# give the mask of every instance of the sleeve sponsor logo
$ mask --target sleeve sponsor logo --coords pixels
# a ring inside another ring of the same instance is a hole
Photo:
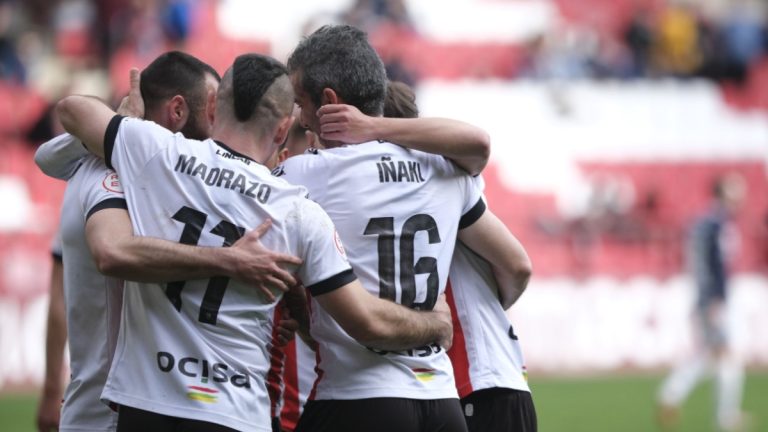
[[[341,256],[344,257],[346,260],[347,256],[344,248],[340,237],[337,231],[335,229],[334,232],[334,242],[336,247]]]
[[[124,192],[121,185],[119,178],[116,172],[110,170],[102,182],[102,187],[106,190],[114,193],[123,194]]]

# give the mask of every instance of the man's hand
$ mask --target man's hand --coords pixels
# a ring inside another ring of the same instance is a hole
[[[318,109],[317,114],[320,124],[320,137],[325,140],[347,143],[360,143],[376,139],[373,126],[376,118],[365,115],[354,106],[341,104],[327,104]]]
[[[433,309],[436,315],[436,318],[444,324],[445,329],[437,343],[447,351],[451,348],[453,340],[453,323],[450,308],[446,300],[446,294],[440,294]]]
[[[290,255],[271,251],[264,247],[259,239],[271,226],[271,220],[267,220],[258,227],[245,235],[232,245],[232,250],[238,252],[238,257],[235,271],[231,276],[252,285],[261,291],[271,302],[275,301],[274,290],[286,292],[297,283],[292,274],[280,267],[287,265],[297,266],[303,262],[300,258]]]
[[[52,392],[45,391],[43,394],[38,406],[36,422],[38,431],[43,432],[56,431],[59,427],[61,407],[61,394],[49,394]]]
[[[140,75],[139,70],[135,68],[131,68],[130,73],[130,89],[128,95],[123,98],[120,105],[117,110],[118,114],[129,117],[143,118],[145,109],[140,90]]]
[[[275,341],[276,345],[282,347],[286,346],[291,341],[295,338],[295,335],[299,328],[299,322],[291,317],[288,307],[283,307],[282,313],[282,317],[277,324],[277,337]]]

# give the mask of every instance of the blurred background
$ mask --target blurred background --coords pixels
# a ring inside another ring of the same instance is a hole
[[[748,365],[743,408],[753,416],[748,430],[768,431],[768,121],[768,5],[761,0],[346,0],[262,2],[243,0],[0,0],[0,255],[0,431],[33,431],[35,407],[43,372],[51,240],[56,228],[64,184],[41,175],[31,159],[37,146],[61,131],[50,107],[65,94],[87,92],[115,102],[127,92],[129,67],[144,67],[158,54],[169,49],[184,49],[223,72],[236,55],[248,51],[270,54],[284,61],[301,36],[326,23],[350,23],[365,29],[385,62],[391,78],[413,85],[422,116],[454,117],[485,128],[492,137],[492,161],[484,174],[489,204],[527,248],[535,271],[527,292],[509,312],[525,353],[541,431],[653,431],[656,390],[667,370],[690,355],[695,345],[690,315],[696,290],[686,269],[685,244],[690,223],[709,206],[712,181],[725,173],[738,173],[747,185],[747,196],[729,233],[730,299],[727,310],[734,351]],[[713,431],[711,383],[696,391],[684,407],[680,430]]]

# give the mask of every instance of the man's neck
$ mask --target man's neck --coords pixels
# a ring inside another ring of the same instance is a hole
[[[271,155],[265,145],[256,141],[253,135],[243,132],[237,128],[219,128],[214,130],[211,138],[216,141],[221,142],[231,149],[254,160],[259,163],[263,164]]]

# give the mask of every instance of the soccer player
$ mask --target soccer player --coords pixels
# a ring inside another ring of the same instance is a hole
[[[382,115],[386,88],[386,76],[380,59],[368,42],[363,32],[350,26],[325,26],[303,40],[289,57],[288,64],[303,124],[318,133],[326,149],[288,159],[276,172],[291,181],[308,186],[310,197],[321,204],[335,222],[346,245],[353,267],[372,293],[414,308],[428,310],[443,291],[457,232],[474,249],[495,250],[498,240],[489,235],[485,206],[471,177],[442,157],[400,147],[387,142],[371,141],[343,147],[335,138],[337,122],[321,123],[320,118],[339,109],[339,104],[348,104],[371,116]],[[466,431],[448,358],[443,347],[434,344],[416,349],[395,352],[372,349],[357,344],[317,308],[312,307],[312,335],[319,344],[318,380],[296,431],[400,430],[405,431],[435,430]],[[420,148],[439,147],[470,172],[479,172],[487,161],[487,147],[476,153],[447,136],[448,146],[423,141],[423,134],[414,133],[436,123],[425,119],[381,119],[374,122],[390,129],[384,137],[393,142]],[[433,130],[438,134],[446,132],[438,127]]]
[[[69,176],[62,211],[61,229],[63,241],[64,294],[66,298],[66,314],[70,340],[71,381],[65,394],[60,430],[115,430],[116,414],[100,401],[116,340],[123,284],[115,279],[104,277],[99,270],[118,276],[173,281],[181,274],[187,277],[205,277],[220,274],[243,277],[248,274],[235,268],[254,258],[252,253],[243,254],[240,246],[247,245],[253,233],[237,247],[228,249],[194,248],[167,241],[134,237],[119,180],[114,172],[106,168],[101,160],[89,154],[82,156],[82,145],[69,135],[63,135],[42,146],[35,158],[49,171]],[[212,104],[206,102],[218,84],[218,74],[210,67],[192,56],[178,52],[169,52],[159,57],[143,71],[147,84],[140,90],[146,95],[149,118],[174,131],[183,130],[190,135],[203,136],[209,133]],[[291,262],[299,262],[290,257],[284,257]],[[48,356],[58,354],[53,348]]]
[[[447,292],[454,320],[454,331],[455,345],[449,353],[453,366],[458,390],[469,432],[500,431],[514,431],[529,432],[538,430],[535,409],[528,384],[524,360],[518,338],[504,310],[513,304],[526,288],[531,272],[530,261],[521,244],[509,233],[499,232],[505,236],[518,257],[518,265],[510,270],[517,276],[507,281],[506,288],[498,282],[489,263],[458,241],[451,263]]]
[[[662,427],[674,427],[678,420],[680,406],[703,376],[712,362],[716,367],[717,391],[715,415],[718,427],[724,431],[743,430],[746,417],[740,410],[744,374],[743,365],[729,345],[727,318],[728,280],[728,262],[734,250],[728,247],[733,245],[734,226],[730,220],[740,207],[746,195],[746,185],[743,178],[735,173],[718,178],[713,184],[711,208],[694,223],[690,231],[687,251],[689,267],[696,287],[696,302],[694,308],[695,336],[695,351],[692,357],[676,366],[662,384],[659,393],[658,419]]]
[[[46,432],[58,429],[60,417],[63,393],[63,371],[64,361],[63,357],[67,336],[66,317],[63,293],[63,269],[60,237],[58,231],[52,244],[52,265],[49,289],[49,302],[45,348],[46,354],[46,365],[42,392],[37,411],[37,427],[39,432]]]
[[[218,91],[212,139],[201,142],[185,139],[151,123],[122,117],[95,99],[74,95],[61,100],[57,107],[64,128],[80,138],[92,152],[104,157],[121,176],[134,229],[138,235],[180,240],[185,243],[211,245],[235,241],[242,233],[269,218],[274,226],[262,239],[271,249],[298,255],[304,262],[295,269],[315,301],[362,344],[381,350],[396,350],[429,344],[450,344],[452,329],[446,304],[436,311],[417,312],[367,294],[350,268],[332,222],[319,206],[305,198],[306,190],[273,177],[263,164],[284,140],[290,123],[294,97],[285,67],[270,57],[253,54],[239,56],[224,76]],[[188,281],[166,286],[126,282],[120,338],[103,398],[120,404],[118,431],[143,427],[155,430],[271,430],[268,399],[264,378],[268,368],[267,347],[270,340],[274,301],[236,280],[214,278],[207,280]]]
[[[459,241],[453,255],[446,291],[454,322],[454,345],[448,353],[453,365],[457,387],[469,432],[502,431],[537,431],[536,414],[527,381],[522,351],[517,337],[504,311],[516,301],[526,288],[531,274],[531,263],[522,245],[505,227],[499,227],[496,236],[503,239],[510,257],[509,272],[501,275],[503,284],[499,283],[491,265]],[[365,116],[352,106],[326,107],[321,110],[335,112],[320,117],[320,124],[337,123],[334,127],[336,139],[347,143],[353,137],[381,128],[374,125],[383,119]],[[419,116],[413,89],[402,83],[390,81],[384,106],[385,117],[398,118],[415,118]]]

